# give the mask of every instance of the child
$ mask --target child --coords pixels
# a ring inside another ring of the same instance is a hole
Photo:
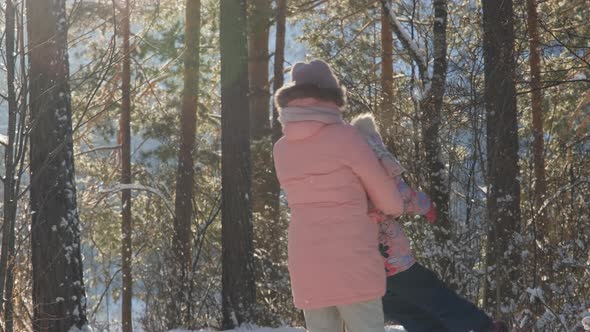
[[[425,268],[416,262],[411,252],[409,241],[402,227],[397,221],[398,215],[387,216],[374,208],[369,214],[380,224],[379,248],[384,259],[387,276],[387,292],[383,299],[384,313],[386,320],[394,320],[400,323],[410,332],[443,331],[456,332],[471,331],[480,332],[507,331],[506,326],[499,322],[494,323],[492,319],[474,305],[456,294],[439,279],[433,271]],[[389,176],[393,178],[402,197],[405,214],[423,215],[432,225],[436,220],[436,208],[425,193],[411,189],[401,177],[405,171],[396,158],[386,149],[378,132],[373,115],[364,114],[355,118],[352,123],[365,138]]]

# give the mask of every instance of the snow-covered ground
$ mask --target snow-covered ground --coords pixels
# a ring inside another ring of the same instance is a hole
[[[305,328],[297,328],[291,327],[275,328],[253,327],[245,327],[232,330],[228,330],[224,332],[305,332]],[[385,326],[385,332],[401,332],[405,331],[402,326]],[[214,332],[211,330],[199,330],[195,331],[181,330],[176,329],[168,332]]]

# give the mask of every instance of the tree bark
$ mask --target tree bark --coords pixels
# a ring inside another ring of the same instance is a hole
[[[271,142],[269,164],[270,171],[269,180],[269,203],[270,210],[269,217],[272,226],[271,233],[273,239],[275,239],[274,244],[270,249],[270,255],[274,262],[280,261],[282,252],[280,240],[284,225],[281,223],[280,202],[280,185],[277,178],[272,157],[272,146],[279,140],[282,135],[282,127],[278,119],[278,108],[271,99],[272,106],[272,125]],[[287,0],[277,0],[276,19],[275,51],[274,55],[273,76],[273,95],[284,85],[285,42],[287,7]]]
[[[15,145],[16,125],[18,109],[15,85],[15,11],[16,9],[12,0],[6,0],[5,29],[6,59],[8,103],[8,132],[7,130],[8,141],[5,147],[5,163],[3,220],[2,235],[2,250],[0,260],[0,299],[1,303],[0,307],[4,307],[5,323],[5,332],[12,332],[13,328],[13,305],[12,292],[14,279],[13,274],[15,255],[15,229],[17,198],[15,189],[17,185],[15,177],[17,164],[17,158],[15,158]]]
[[[452,226],[449,216],[449,189],[447,185],[447,175],[441,153],[440,130],[442,119],[441,115],[446,82],[447,63],[447,44],[446,37],[447,15],[447,0],[433,0],[434,12],[433,39],[433,75],[430,81],[431,87],[430,92],[423,104],[422,108],[423,128],[423,143],[425,152],[426,176],[428,183],[428,193],[437,207],[438,215],[437,223],[442,229],[435,232],[438,243],[445,243],[449,238],[449,232]]]
[[[179,292],[172,300],[174,315],[169,327],[174,328],[182,326],[189,328],[192,320],[191,300],[192,280],[191,275],[192,267],[192,232],[191,227],[194,216],[193,198],[194,194],[194,158],[193,153],[195,149],[197,116],[199,89],[200,36],[201,17],[200,12],[201,7],[200,0],[187,0],[185,12],[185,42],[184,65],[184,83],[181,119],[180,148],[178,158],[178,166],[176,186],[174,228],[175,232],[174,241],[175,273],[172,287]]]
[[[388,14],[384,9],[381,13],[381,44],[382,48],[381,65],[381,87],[382,91],[381,100],[381,105],[379,115],[381,131],[385,143],[389,150],[396,154],[397,150],[395,144],[397,130],[395,129],[398,124],[394,121],[393,102],[393,37],[389,21]]]
[[[284,82],[285,43],[286,27],[287,5],[287,0],[277,0],[276,26],[275,47],[273,75],[273,95],[283,86]],[[273,100],[272,133],[272,139],[273,145],[282,135],[282,128],[280,123],[278,120],[278,110],[277,105],[275,105]],[[275,181],[277,186],[278,189],[278,181]],[[277,198],[278,196],[278,190],[277,192]]]
[[[249,54],[248,66],[250,94],[250,123],[251,139],[255,141],[266,138],[270,132],[270,124],[269,101],[270,97],[269,84],[269,38],[270,22],[272,11],[270,0],[257,0],[249,3],[250,9],[249,8],[248,33],[248,56]]]
[[[59,332],[68,331],[72,328],[83,328],[86,324],[86,297],[82,275],[83,271],[80,247],[80,224],[77,210],[70,96],[67,39],[67,22],[65,0],[27,0],[28,51],[29,63],[31,126],[30,173],[31,233],[33,289],[33,331]]]
[[[126,0],[122,9],[122,16],[121,29],[123,45],[122,50],[123,54],[121,71],[122,79],[121,91],[122,93],[121,112],[119,125],[120,127],[119,131],[121,150],[121,184],[132,184],[131,169],[131,138],[130,132],[131,110],[130,82],[131,78],[130,65],[131,60],[130,57],[130,1]],[[122,292],[122,332],[132,332],[132,298],[133,294],[132,267],[132,212],[131,189],[123,189],[122,194]]]
[[[228,329],[245,322],[253,322],[256,300],[252,235],[253,231],[252,227],[250,155],[250,134],[248,94],[248,59],[246,14],[246,0],[225,0],[221,2],[220,17],[221,79],[222,121],[222,310],[223,317],[222,328]]]
[[[534,184],[534,209],[535,213],[540,210],[546,195],[546,180],[545,169],[544,146],[544,123],[543,96],[541,78],[540,47],[538,27],[538,16],[536,0],[527,0],[527,20],[529,39],[529,50],[530,52],[529,61],[531,73],[531,97],[533,136],[533,158],[535,179]],[[548,229],[547,220],[547,215],[544,208],[541,213],[535,217],[537,225],[542,226],[537,230],[542,234],[547,234]]]
[[[249,80],[250,131],[252,142],[252,210],[259,217],[261,222],[268,222],[268,227],[261,227],[257,230],[262,233],[256,238],[262,238],[266,241],[259,244],[270,251],[274,245],[275,239],[269,236],[273,231],[274,226],[278,224],[273,221],[278,217],[277,208],[278,204],[274,189],[275,176],[272,170],[272,157],[271,152],[272,148],[270,120],[269,56],[269,34],[272,11],[270,0],[250,1],[248,28],[248,48],[249,58],[248,62]]]
[[[488,258],[492,272],[493,283],[488,284],[485,301],[487,307],[491,309],[497,317],[508,318],[499,308],[508,306],[516,301],[518,294],[514,294],[513,285],[519,278],[515,267],[519,267],[519,256],[514,247],[513,237],[520,229],[520,193],[518,157],[517,107],[516,103],[513,11],[512,0],[503,1],[483,1],[483,36],[485,75],[485,98],[487,130],[488,201],[487,208],[490,225]]]

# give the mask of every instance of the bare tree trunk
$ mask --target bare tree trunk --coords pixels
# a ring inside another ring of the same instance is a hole
[[[551,238],[555,231],[548,222],[546,209],[541,209],[546,196],[546,184],[544,146],[544,126],[543,95],[541,81],[540,45],[539,38],[537,5],[536,0],[527,0],[527,22],[529,42],[529,61],[531,73],[530,75],[532,124],[533,142],[533,157],[534,175],[533,222],[534,240],[535,242],[546,237]],[[539,269],[537,265],[539,261],[539,250],[537,245],[534,245],[533,256],[534,269],[532,279],[533,287],[537,287],[539,280]],[[541,316],[545,309],[538,300],[529,308],[537,315]]]
[[[438,209],[438,219],[437,223],[440,228],[435,233],[438,243],[444,243],[450,239],[450,233],[452,226],[449,216],[449,189],[447,185],[447,176],[441,153],[440,130],[442,119],[442,111],[447,69],[447,44],[446,37],[447,15],[447,0],[433,0],[434,12],[433,39],[433,70],[430,93],[423,104],[422,109],[423,126],[422,130],[425,154],[426,176],[428,183],[427,191]],[[449,273],[453,274],[452,262],[443,262],[443,268],[450,269]]]
[[[273,192],[275,179],[272,171],[270,114],[269,59],[269,33],[272,10],[270,0],[249,1],[248,38],[248,48],[249,58],[248,62],[249,80],[250,131],[252,142],[251,146],[252,160],[252,207],[254,214],[258,217],[257,221],[265,225],[257,229],[257,246],[267,251],[271,251],[278,239],[272,238],[273,229],[277,226],[275,219],[277,215],[275,199]]]
[[[277,0],[276,17],[276,26],[275,45],[273,75],[273,95],[283,86],[284,82],[285,43],[287,7],[287,0]],[[279,241],[280,236],[275,236],[281,234],[283,225],[279,221],[281,220],[280,207],[280,185],[278,181],[272,160],[271,154],[270,163],[270,200],[269,205],[271,209],[270,220],[274,220],[273,238],[278,239],[271,251],[271,256],[275,262],[280,261],[281,250]],[[278,141],[282,135],[282,127],[278,119],[278,109],[272,100],[272,121],[271,146],[270,151],[272,151],[272,145]]]
[[[273,94],[284,85],[284,80],[285,45],[286,26],[287,6],[287,0],[276,0],[277,4],[276,21],[275,52],[274,56],[273,79]],[[273,103],[272,128],[272,139],[273,145],[282,135],[282,128],[280,123],[278,120],[278,112],[277,105]],[[275,181],[277,186],[278,189],[278,181]],[[278,196],[278,190],[277,192],[277,198]]]
[[[132,180],[131,175],[131,141],[130,132],[131,110],[130,81],[131,77],[130,66],[130,0],[125,0],[122,10],[122,20],[121,29],[123,42],[123,46],[122,50],[123,54],[121,74],[122,74],[122,83],[121,88],[122,96],[119,134],[120,138],[121,152],[121,184],[131,184]],[[122,194],[122,272],[122,332],[132,332],[132,298],[133,294],[132,267],[132,212],[131,189],[123,189]]]
[[[201,6],[200,0],[187,0],[185,12],[185,42],[184,65],[184,82],[181,120],[180,147],[178,158],[178,165],[175,202],[175,219],[174,255],[175,259],[174,266],[175,273],[172,286],[178,293],[172,300],[174,314],[173,321],[169,322],[171,328],[183,326],[189,328],[192,320],[191,300],[192,280],[191,274],[192,250],[192,231],[191,227],[194,216],[193,198],[194,194],[194,159],[193,155],[195,147],[196,127],[199,90],[200,34],[201,18],[200,12]]]
[[[30,195],[32,222],[31,229],[33,292],[33,330],[47,332],[72,331],[76,328],[82,328],[87,324],[86,311],[86,296],[84,287],[80,237],[80,224],[77,210],[73,146],[67,39],[67,22],[65,0],[27,0],[28,51],[30,70],[31,147],[30,154]]]
[[[513,303],[518,295],[514,293],[513,283],[517,282],[519,276],[516,269],[519,265],[519,256],[513,240],[514,234],[520,230],[520,193],[518,159],[518,142],[516,92],[514,79],[515,71],[513,18],[512,0],[503,1],[483,1],[483,29],[485,76],[485,98],[487,127],[488,175],[489,193],[487,207],[490,223],[488,260],[492,269],[493,287],[489,284],[485,302],[488,308],[492,308],[497,317],[509,318],[499,309]]]
[[[271,0],[261,0],[250,2],[249,35],[248,39],[249,55],[250,117],[250,123],[252,143],[252,206],[254,214],[261,219],[261,227],[257,228],[257,245],[262,249],[268,251],[270,260],[276,262],[278,258],[279,237],[273,236],[281,226],[278,222],[279,214],[279,186],[274,171],[272,156],[273,134],[271,130],[269,71],[269,33],[272,15]]]
[[[3,221],[2,232],[2,250],[0,260],[0,301],[4,301],[4,290],[6,275],[8,256],[8,244],[11,232],[11,216],[13,196],[14,165],[13,156],[17,106],[14,81],[15,79],[15,69],[14,46],[15,42],[14,31],[14,15],[15,9],[11,0],[7,0],[5,13],[5,33],[7,82],[8,102],[8,140],[5,147],[5,164],[4,191]]]
[[[249,59],[248,63],[250,95],[250,123],[251,139],[255,141],[266,138],[270,132],[269,103],[270,98],[269,85],[269,39],[270,21],[272,13],[271,0],[259,0],[250,2],[249,7],[248,33],[248,51]]]
[[[5,32],[7,81],[8,103],[8,141],[5,147],[5,163],[3,221],[2,234],[2,250],[0,260],[0,297],[1,305],[4,309],[5,321],[5,327],[4,331],[12,332],[13,328],[13,301],[12,297],[13,281],[13,272],[15,256],[15,228],[17,199],[15,174],[17,165],[17,158],[15,158],[15,145],[16,125],[18,109],[15,85],[15,11],[16,9],[12,0],[7,0],[5,13]],[[3,293],[6,288],[6,294]]]
[[[531,73],[531,96],[532,114],[533,136],[533,154],[535,181],[534,192],[535,190],[534,205],[534,209],[535,213],[540,210],[546,195],[546,180],[545,169],[544,146],[543,100],[541,81],[540,44],[539,39],[537,5],[536,0],[527,0],[527,20],[529,39],[529,48],[530,52],[529,61]],[[538,230],[545,235],[548,230],[547,219],[547,215],[544,208],[540,215],[535,216],[537,225],[543,226]]]
[[[386,146],[395,154],[397,151],[395,144],[397,130],[395,129],[398,124],[394,121],[393,100],[393,37],[389,21],[388,14],[384,9],[381,13],[381,43],[382,47],[381,66],[381,90],[382,88],[381,105],[379,115],[382,135]]]
[[[222,120],[222,294],[222,328],[232,328],[237,324],[254,321],[256,300],[252,235],[253,233],[252,225],[250,159],[250,134],[248,94],[248,54],[246,30],[246,0],[225,0],[221,2],[220,17],[221,79]]]

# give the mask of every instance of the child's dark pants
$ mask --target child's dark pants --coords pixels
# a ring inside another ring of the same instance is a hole
[[[435,273],[415,262],[408,270],[396,274],[387,278],[387,290],[383,300],[384,315],[386,322],[393,320],[403,325],[408,332],[465,332],[469,331],[480,332],[486,332],[491,331],[493,322],[487,315],[473,304],[459,296],[442,282]]]

